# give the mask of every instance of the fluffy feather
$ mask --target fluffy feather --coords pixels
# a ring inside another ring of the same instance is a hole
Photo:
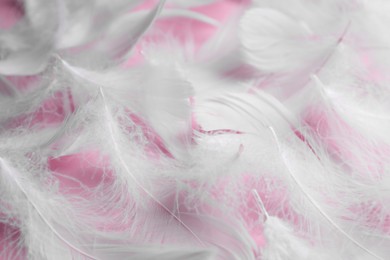
[[[316,39],[316,36],[302,23],[277,10],[267,8],[255,8],[246,12],[241,21],[241,40],[249,62],[257,68],[268,73],[283,72],[288,72],[303,68],[302,66],[312,65],[321,60],[328,54],[333,45],[331,39]]]
[[[388,38],[384,33],[388,6],[383,0],[367,1],[313,1],[299,0],[277,1],[139,1],[114,0],[58,1],[28,0],[18,6],[24,13],[15,25],[0,32],[0,257],[11,259],[247,259],[386,259],[389,254],[389,133]]]

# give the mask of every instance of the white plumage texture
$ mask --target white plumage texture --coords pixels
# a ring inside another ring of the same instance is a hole
[[[390,69],[388,28],[390,5],[386,0],[104,0],[0,0],[0,259],[63,260],[175,259],[204,260],[390,260]]]

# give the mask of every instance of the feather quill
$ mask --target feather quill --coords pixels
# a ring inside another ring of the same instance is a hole
[[[1,257],[12,259],[210,259],[341,259],[386,259],[389,254],[389,172],[388,157],[390,153],[387,76],[388,52],[385,47],[389,40],[383,32],[388,6],[383,0],[357,1],[255,0],[250,4],[246,1],[195,1],[85,0],[54,1],[30,0],[22,4],[25,13],[14,26],[0,32],[0,239]],[[229,19],[211,11],[220,4],[233,9]],[[174,24],[182,16],[198,22]]]

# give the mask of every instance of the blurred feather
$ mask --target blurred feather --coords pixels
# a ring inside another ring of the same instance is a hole
[[[166,1],[164,0],[158,2],[152,10],[148,10],[144,12],[131,12],[127,14],[124,14],[111,22],[102,35],[96,42],[86,50],[72,54],[73,53],[67,51],[65,56],[77,56],[76,62],[80,63],[83,59],[87,59],[88,62],[93,62],[94,59],[98,59],[98,61],[102,63],[106,59],[114,61],[116,62],[114,64],[123,62],[128,56],[129,51],[130,51],[146,31],[151,27],[157,16],[159,16]]]
[[[172,4],[178,5],[184,7],[193,7],[205,5],[211,4],[212,3],[216,1],[214,0],[194,0],[196,1],[192,0],[186,1],[185,2],[178,0],[169,0],[169,3],[174,3]]]
[[[24,12],[17,23],[0,32],[0,249],[0,257],[12,259],[271,259],[386,259],[389,254],[390,184],[388,158],[390,154],[389,117],[388,37],[385,33],[389,5],[383,0],[349,0],[219,1],[70,0],[66,1],[27,0],[18,3]]]
[[[255,8],[246,12],[241,21],[241,38],[244,50],[248,59],[249,63],[262,71],[269,72],[288,72],[300,69],[304,66],[310,66],[323,59],[333,46],[332,39],[320,38],[316,35],[302,23],[277,10],[268,8],[266,9]]]

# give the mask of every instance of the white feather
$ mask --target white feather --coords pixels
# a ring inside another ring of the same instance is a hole
[[[274,9],[256,8],[246,12],[241,21],[241,39],[246,56],[250,64],[263,71],[271,73],[274,72],[288,72],[300,69],[304,66],[312,65],[322,60],[329,52],[332,47],[332,39],[314,39],[318,37],[298,21],[279,11]]]

